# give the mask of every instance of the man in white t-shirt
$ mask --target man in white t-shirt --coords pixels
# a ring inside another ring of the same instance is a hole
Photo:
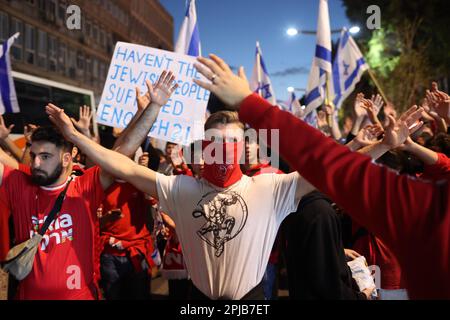
[[[51,120],[60,128],[68,140],[76,144],[89,158],[111,174],[134,185],[138,189],[158,199],[162,210],[168,213],[177,225],[177,231],[188,270],[195,287],[210,299],[229,299],[264,298],[262,288],[258,294],[249,295],[255,288],[259,288],[267,265],[271,249],[280,223],[291,212],[295,211],[302,196],[312,190],[311,186],[295,172],[287,175],[271,174],[249,177],[242,175],[238,161],[243,149],[243,124],[239,122],[237,113],[229,112],[219,112],[209,116],[204,129],[215,129],[214,141],[203,140],[203,148],[205,163],[202,179],[198,180],[188,176],[165,176],[135,163],[123,155],[104,148],[91,140],[86,139],[75,130],[70,120],[61,109],[48,105],[47,110]],[[150,105],[128,131],[127,145],[139,145],[147,134],[156,118],[159,102]],[[224,162],[208,163],[206,153],[209,151],[215,156],[222,153]],[[167,98],[173,91],[152,93],[152,100],[158,100],[158,94]]]
[[[174,176],[168,177],[161,174],[155,175],[159,202],[162,209],[172,217],[178,227],[177,231],[191,279],[196,287],[205,295],[214,299],[224,298],[233,299],[240,299],[261,282],[265,271],[273,244],[280,224],[289,213],[296,211],[299,200],[303,194],[298,173],[284,175],[274,174],[266,174],[254,177],[249,177],[242,174],[238,162],[227,165],[206,163],[202,179],[197,180],[187,176]],[[236,143],[235,154],[238,161],[243,138],[243,125],[238,121],[237,114],[229,111],[212,114],[204,126],[206,130],[213,128],[224,130],[227,135],[224,139],[230,141],[236,140],[241,142],[224,142],[232,148]]]

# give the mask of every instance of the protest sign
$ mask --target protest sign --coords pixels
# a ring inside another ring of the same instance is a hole
[[[98,123],[114,127],[125,128],[137,110],[135,88],[139,87],[142,92],[148,92],[145,82],[148,78],[154,84],[163,70],[173,71],[178,86],[166,105],[162,106],[158,117],[150,131],[149,136],[183,145],[187,145],[196,140],[203,139],[204,132],[203,128],[206,108],[210,93],[193,82],[193,79],[206,80],[194,67],[195,57],[124,42],[117,42],[113,55],[96,117]]]

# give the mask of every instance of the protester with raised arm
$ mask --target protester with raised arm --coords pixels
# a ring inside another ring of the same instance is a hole
[[[252,178],[243,176],[238,163],[242,150],[243,124],[239,122],[235,113],[221,112],[213,114],[205,124],[205,129],[215,129],[215,141],[203,141],[204,149],[225,150],[229,147],[230,151],[222,152],[222,156],[206,164],[201,180],[182,175],[168,177],[136,164],[125,156],[104,148],[78,133],[65,113],[56,106],[50,104],[46,108],[50,118],[62,131],[68,140],[76,144],[90,158],[113,176],[131,183],[138,189],[158,199],[162,210],[171,216],[178,228],[177,232],[191,279],[198,290],[194,291],[194,298],[263,299],[261,283],[275,236],[281,222],[288,213],[294,212],[301,197],[311,189],[297,173],[286,175],[267,174]],[[142,140],[148,133],[157,114],[176,88],[172,87],[167,90],[150,90],[151,102],[128,135],[128,145]],[[172,83],[166,77],[165,84]]]
[[[320,132],[288,113],[281,111],[251,92],[242,67],[237,75],[233,74],[226,63],[214,54],[208,58],[198,57],[197,69],[211,82],[193,80],[199,85],[215,94],[233,110],[239,110],[240,119],[257,129],[280,129],[280,154],[313,185],[332,199],[350,215],[357,222],[379,237],[391,248],[398,258],[405,275],[407,289],[413,299],[450,298],[450,272],[450,257],[448,253],[450,226],[450,202],[448,181],[437,183],[424,182],[404,175],[398,175],[384,167],[372,163],[370,158],[352,151],[323,136]],[[381,147],[387,150],[400,146],[410,134],[410,127],[414,125],[421,116],[423,110],[414,106],[400,119],[395,122],[391,141],[383,141]],[[435,107],[442,111],[446,111],[447,105],[446,99],[441,95]],[[293,137],[306,137],[293,141]]]

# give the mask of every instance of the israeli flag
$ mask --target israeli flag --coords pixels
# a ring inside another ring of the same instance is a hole
[[[317,128],[318,127],[317,122],[317,111],[318,110],[314,109],[306,115],[301,119],[311,126],[315,128]]]
[[[256,44],[256,49],[255,62],[251,79],[250,80],[250,89],[254,92],[258,93],[260,95],[270,103],[273,105],[277,105],[277,102],[272,84],[270,80],[266,66],[263,59],[261,49],[258,41]]]
[[[329,77],[329,85],[332,85],[331,77],[332,71],[332,53],[330,26],[327,0],[319,0],[319,6],[317,30],[317,36],[315,54],[312,63],[305,98],[306,109],[304,114],[308,115],[313,110],[314,110],[323,104],[327,93],[326,90],[326,78]],[[332,94],[332,88],[329,93]]]
[[[201,48],[197,17],[195,4],[195,0],[189,0],[189,2],[185,17],[181,27],[177,42],[175,48],[175,53],[181,53],[186,54],[192,56],[201,56]]]
[[[294,92],[291,92],[287,105],[288,109],[289,112],[293,113],[295,103],[297,105],[299,105],[299,103]]]
[[[11,113],[16,113],[20,112],[19,106],[16,93],[13,79],[12,75],[12,71],[10,59],[9,54],[10,49],[14,41],[18,38],[20,34],[16,33],[2,44],[0,46],[0,114]]]
[[[354,40],[350,35],[347,29],[344,28],[341,33],[336,56],[333,65],[333,71],[334,103],[337,111],[339,110],[343,102],[353,91],[357,83],[359,82],[362,75],[368,69],[368,65]]]

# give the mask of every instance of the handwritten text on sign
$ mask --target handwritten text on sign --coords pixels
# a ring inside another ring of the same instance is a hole
[[[137,109],[135,88],[139,87],[142,92],[147,92],[146,82],[147,78],[154,84],[163,70],[170,70],[174,73],[178,87],[172,95],[167,104],[162,107],[157,119],[152,128],[149,135],[156,138],[185,145],[203,138],[203,126],[205,112],[210,93],[194,83],[193,79],[205,79],[202,75],[196,71],[193,65],[196,60],[194,57],[158,49],[118,41],[115,48],[97,113],[97,122],[109,126],[123,128],[127,126]]]

